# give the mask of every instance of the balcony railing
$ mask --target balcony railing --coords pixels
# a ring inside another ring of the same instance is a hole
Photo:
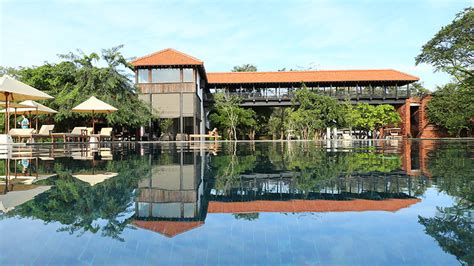
[[[361,88],[355,88],[351,88],[337,89],[334,88],[328,89],[313,88],[309,90],[322,95],[334,97],[340,100],[348,99],[351,100],[373,100],[396,99],[405,99],[409,97],[409,95],[406,87],[377,87],[373,88],[369,87]],[[243,101],[289,101],[294,98],[297,89],[277,88],[264,88],[262,89],[254,90],[248,89],[250,90],[243,89],[233,90],[223,89],[213,90],[205,96],[205,100],[212,100],[212,94],[216,93],[217,91],[227,93],[241,97]]]

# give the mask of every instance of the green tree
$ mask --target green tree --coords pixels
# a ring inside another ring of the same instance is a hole
[[[256,133],[259,129],[261,125],[259,124],[255,118],[257,113],[253,110],[249,108],[244,108],[238,107],[237,110],[239,130],[242,136],[243,135],[247,135],[250,140],[254,140],[255,138]]]
[[[234,72],[255,72],[257,71],[257,67],[255,65],[251,64],[243,64],[239,66],[234,66],[231,71]]]
[[[350,101],[351,100],[347,100],[341,105],[342,109],[342,113],[343,113],[340,125],[349,128],[350,135],[352,135],[352,131],[356,124],[357,119],[359,118],[360,114],[357,109]]]
[[[423,97],[430,94],[430,91],[424,87],[422,83],[420,82],[415,82],[411,84],[410,85],[410,95],[412,96]]]
[[[284,139],[286,129],[286,125],[288,121],[288,118],[287,113],[283,107],[275,107],[277,108],[273,108],[273,110],[268,121],[267,127],[268,127],[269,132],[273,135],[273,139],[275,139],[279,135],[280,140]]]
[[[163,118],[165,119],[160,119],[160,123],[159,125],[161,133],[164,134],[168,133],[168,132],[173,124],[173,120],[169,118]]]
[[[368,132],[371,131],[373,132],[373,136],[376,136],[376,132],[382,128],[389,125],[396,125],[401,122],[401,118],[392,105],[385,104],[376,106],[370,105],[366,103],[359,103],[356,107],[355,111],[358,113],[354,115],[355,121],[354,123],[356,127]]]
[[[451,83],[438,89],[434,94],[433,98],[427,103],[427,115],[430,122],[447,129],[449,134],[459,137],[463,130],[467,130],[469,136],[473,126],[471,120],[474,116],[474,90],[470,88],[463,89],[462,84],[459,85]]]
[[[84,118],[91,118],[91,114],[77,113],[70,112],[72,108],[93,95],[110,104],[117,107],[119,111],[109,114],[102,114],[95,116],[105,121],[109,124],[119,126],[137,127],[146,124],[151,117],[151,111],[138,97],[139,93],[131,81],[131,77],[127,72],[132,68],[120,52],[121,46],[102,50],[101,54],[93,53],[87,55],[81,52],[61,55],[62,61],[56,64],[48,63],[38,67],[18,68],[17,75],[20,80],[55,97],[43,103],[59,111],[54,117],[57,127],[63,130],[76,125],[84,125]]]
[[[425,63],[432,64],[437,71],[444,71],[456,78],[459,82],[472,85],[474,77],[474,58],[474,8],[469,7],[458,13],[453,21],[449,25],[445,26],[429,41],[422,47],[422,52],[416,58],[416,64]]]
[[[221,93],[214,94],[215,103],[214,108],[215,112],[210,115],[210,120],[218,127],[225,129],[226,136],[230,139],[237,140],[239,133],[247,134],[254,137],[256,124],[255,117],[255,112],[251,109],[246,109],[239,106],[241,98],[236,95],[232,95]]]
[[[289,111],[289,127],[300,133],[303,139],[309,139],[312,135],[315,139],[319,137],[323,129],[327,127],[332,127],[343,123],[343,113],[337,100],[331,97],[317,94],[309,91],[305,85],[303,84],[302,88],[296,92],[293,101],[293,106],[291,111]]]
[[[457,14],[455,18],[449,25],[445,26],[427,43],[423,46],[421,54],[416,57],[416,64],[425,63],[432,64],[436,71],[443,71],[451,75],[455,81],[440,88],[434,94],[432,99],[428,104],[428,117],[429,121],[441,127],[446,128],[449,134],[459,137],[463,130],[467,130],[469,136],[473,126],[470,121],[474,115],[474,74],[474,8],[470,7]]]
[[[11,76],[15,78],[18,78],[18,75],[19,69],[17,69],[13,67],[6,67],[0,66],[0,76],[7,75]]]

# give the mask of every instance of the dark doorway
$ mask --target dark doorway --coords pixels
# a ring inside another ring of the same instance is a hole
[[[419,125],[420,118],[419,115],[420,114],[419,110],[419,106],[410,106],[410,125],[411,130],[410,131],[411,137],[417,137],[420,130]]]

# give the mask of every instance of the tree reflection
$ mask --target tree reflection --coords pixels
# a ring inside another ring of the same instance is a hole
[[[178,179],[203,180],[203,186],[182,187],[183,182],[179,182],[180,186],[172,191],[187,195],[202,195],[197,201],[193,196],[192,201],[201,212],[192,218],[205,219],[209,201],[253,201],[257,200],[280,201],[299,199],[304,200],[330,199],[339,201],[357,199],[382,200],[388,198],[399,199],[412,198],[425,192],[427,183],[425,178],[409,178],[401,172],[401,164],[400,154],[383,153],[374,149],[353,149],[328,151],[323,147],[307,142],[281,143],[255,143],[251,145],[222,144],[222,148],[217,155],[206,154],[202,151],[190,151],[180,154],[175,151],[164,150],[156,153],[151,148],[148,155],[131,154],[122,160],[96,162],[96,172],[116,172],[118,175],[94,186],[74,178],[72,173],[86,173],[91,170],[88,162],[61,158],[54,160],[56,177],[41,181],[43,185],[50,185],[51,189],[6,214],[12,216],[40,219],[47,223],[57,222],[61,224],[59,231],[80,235],[86,233],[95,233],[121,240],[121,234],[137,216],[136,212],[139,204],[135,189],[146,188],[160,194],[163,190],[170,195],[159,200],[153,197],[144,197],[143,205],[161,207],[160,203],[167,203],[173,194],[168,193],[170,189],[159,186],[163,178],[171,180],[169,185]],[[255,211],[241,212],[234,215],[236,219],[252,221],[259,219],[259,213]],[[149,220],[180,218],[185,217],[168,217],[164,210],[152,209],[157,213],[147,213]],[[174,169],[181,169],[171,174],[157,175],[156,171],[166,165],[175,165]],[[149,179],[144,187],[138,186],[144,177]],[[183,198],[173,198],[172,202],[184,204]],[[445,190],[452,186],[447,181]],[[468,190],[461,193],[467,194],[473,191]],[[184,163],[190,167],[183,168]],[[199,187],[204,188],[199,192]]]
[[[425,226],[425,232],[436,240],[443,250],[452,254],[464,265],[474,265],[474,231],[473,227],[474,217],[473,205],[474,201],[474,181],[473,177],[474,169],[473,152],[472,148],[467,145],[461,144],[449,143],[438,148],[431,153],[428,166],[435,179],[439,191],[454,197],[455,203],[453,207],[438,207],[435,217],[423,217],[419,216],[419,223]]]
[[[102,235],[121,240],[120,233],[129,225],[129,219],[133,214],[131,207],[133,203],[132,199],[139,180],[150,170],[146,158],[135,157],[125,161],[108,161],[102,171],[112,169],[119,174],[115,177],[107,180],[102,183],[92,186],[73,177],[70,170],[65,170],[63,166],[56,166],[57,176],[40,182],[45,185],[49,185],[53,187],[48,191],[39,195],[32,200],[14,209],[7,215],[28,218],[42,219],[45,223],[58,222],[62,225],[59,231],[82,235],[87,232],[96,233],[100,231]]]
[[[401,171],[402,163],[400,154],[394,153],[385,153],[372,148],[327,151],[325,147],[320,146],[307,142],[283,142],[270,144],[264,143],[256,143],[257,148],[251,149],[245,145],[224,144],[221,152],[218,156],[210,157],[208,182],[212,183],[213,194],[209,195],[209,201],[226,202],[252,202],[262,200],[270,200],[283,201],[299,199],[304,200],[314,200],[318,199],[337,200],[368,199],[368,200],[405,199],[423,194],[428,184],[425,177],[409,177]],[[259,218],[256,213],[233,214],[236,219],[255,220]]]
[[[245,146],[236,146],[232,144],[224,147],[223,154],[213,158],[210,163],[211,177],[215,183],[214,188],[223,192],[242,182],[241,177],[245,174],[252,174],[293,173],[292,177],[296,189],[308,193],[315,190],[321,182],[346,177],[350,177],[355,174],[381,173],[380,174],[393,172],[401,169],[401,160],[399,154],[386,154],[373,151],[328,152],[313,143],[303,142],[299,143],[282,143],[271,145],[262,145],[255,151],[246,150]]]
[[[257,220],[259,217],[259,213],[236,213],[238,214],[233,214],[234,217],[239,220],[243,220],[250,221]]]

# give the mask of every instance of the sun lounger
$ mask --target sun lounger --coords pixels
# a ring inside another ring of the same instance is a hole
[[[38,133],[33,134],[32,136],[33,140],[44,138],[48,138],[52,136],[51,135],[55,125],[42,125]]]
[[[33,128],[29,128],[25,129],[14,128],[9,131],[9,134],[12,138],[17,140],[20,141],[23,139],[31,139],[33,134],[34,130]]]
[[[101,141],[105,139],[113,140],[113,136],[112,131],[113,133],[113,128],[102,128],[99,133],[100,134],[90,134],[90,137],[94,137],[98,139],[98,141]]]
[[[62,138],[64,142],[77,141],[81,141],[85,140],[87,134],[87,130],[86,127],[76,127],[70,132],[72,133],[52,133],[51,136],[53,143],[55,138]]]
[[[200,138],[202,137],[206,139],[207,138],[216,140],[222,136],[217,135],[216,137],[216,135],[196,134],[190,134],[189,136],[189,140],[191,141],[195,138]]]

